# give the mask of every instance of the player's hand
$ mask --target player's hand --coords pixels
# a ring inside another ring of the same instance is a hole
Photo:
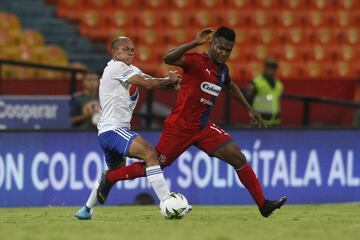
[[[250,120],[252,125],[257,125],[258,128],[262,128],[264,127],[266,128],[267,126],[264,121],[260,114],[253,109],[250,109],[249,111],[249,115],[251,120]]]
[[[211,35],[214,31],[214,30],[210,28],[205,28],[207,29],[204,29],[197,34],[195,39],[194,41],[198,44],[200,45],[205,43],[209,41],[211,39]]]
[[[172,70],[170,71],[169,72],[169,80],[173,83],[175,84],[176,83],[182,80],[182,76],[179,74],[178,73],[176,70]]]

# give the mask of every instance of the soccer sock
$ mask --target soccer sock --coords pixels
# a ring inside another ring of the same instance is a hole
[[[259,207],[263,207],[265,200],[263,192],[259,181],[250,165],[247,163],[243,168],[236,170],[237,174],[239,178],[242,183],[248,190]]]
[[[148,180],[155,192],[160,201],[168,194],[169,194],[169,190],[165,180],[164,177],[162,170],[159,165],[155,165],[157,166],[154,166],[146,168],[146,175]]]
[[[97,190],[99,186],[99,182],[97,180],[94,185],[90,195],[87,201],[85,206],[88,208],[92,209],[93,208],[96,206],[98,202],[97,201]]]
[[[108,172],[106,176],[108,182],[113,183],[113,184],[119,181],[124,180],[134,179],[140,177],[145,177],[145,162],[135,162],[127,166],[121,167],[117,169],[109,171]]]

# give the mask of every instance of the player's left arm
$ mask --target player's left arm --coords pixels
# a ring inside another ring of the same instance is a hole
[[[253,109],[248,102],[237,85],[231,81],[226,85],[232,97],[242,105],[248,112],[251,119],[252,123],[257,124],[259,128],[264,127],[266,127],[266,125],[260,114]]]
[[[159,89],[170,90],[178,90],[180,88],[180,84],[182,79],[182,75],[178,74],[177,71],[170,71],[173,72],[176,74],[177,80],[175,83],[170,84],[161,86]],[[147,74],[143,73],[143,78],[144,76],[145,80],[150,80],[150,81],[154,79],[161,79],[165,80],[169,79],[169,77],[161,78],[157,78]]]

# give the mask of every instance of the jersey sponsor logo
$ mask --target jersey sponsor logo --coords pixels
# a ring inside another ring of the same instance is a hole
[[[215,105],[210,101],[203,98],[201,98],[200,101],[201,103],[211,106]]]
[[[134,85],[131,85],[130,89],[129,90],[129,94],[131,101],[136,101],[138,98],[138,87]]]
[[[202,82],[200,86],[201,88],[201,90],[214,96],[218,96],[219,95],[221,91],[221,87],[209,82],[205,82],[207,81],[203,82]]]

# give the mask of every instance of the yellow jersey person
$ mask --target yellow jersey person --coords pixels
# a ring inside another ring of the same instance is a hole
[[[248,100],[256,111],[260,113],[265,123],[269,126],[275,126],[280,125],[281,121],[280,115],[281,107],[281,96],[283,92],[283,85],[280,80],[275,77],[278,66],[276,59],[271,58],[267,58],[264,63],[264,69],[263,73],[255,77],[250,83],[247,89],[247,94]]]

